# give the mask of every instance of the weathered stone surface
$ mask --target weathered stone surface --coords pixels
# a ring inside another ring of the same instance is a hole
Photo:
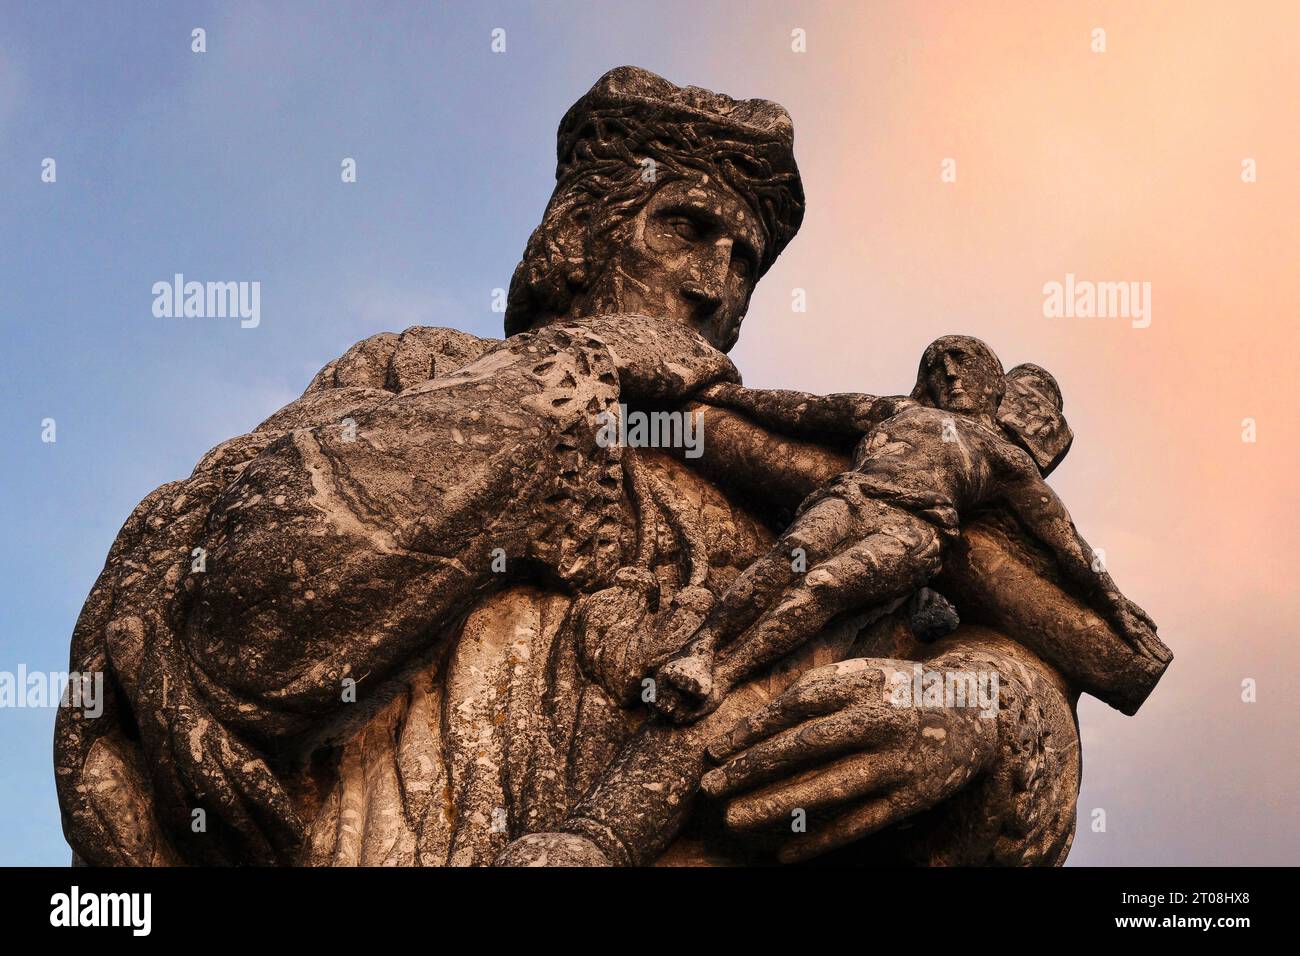
[[[825,858],[915,864],[1059,864],[1069,850],[1081,763],[1073,710],[1080,691],[1134,712],[1170,660],[1147,617],[1119,593],[1043,480],[1071,444],[1057,384],[1038,366],[1002,367],[983,343],[949,336],[928,350],[911,397],[746,390],[728,358],[755,284],[798,229],[804,207],[789,116],[775,103],[733,100],[624,67],[603,77],[561,122],[556,190],[511,282],[504,341],[427,327],[372,336],[324,367],[298,400],[207,454],[191,474],[146,496],[122,528],[72,634],[71,668],[109,675],[103,717],[60,709],[54,755],[65,832],[78,858],[94,864],[517,865],[717,865]],[[646,413],[697,415],[706,438],[700,450],[606,442],[600,425]],[[928,673],[985,679],[978,702],[901,698]]]

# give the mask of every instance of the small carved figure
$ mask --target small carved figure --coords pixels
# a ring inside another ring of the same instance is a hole
[[[998,409],[1007,387],[999,358],[979,339],[953,335],[938,339],[924,351],[911,399],[878,399],[875,405],[891,413],[863,438],[854,452],[854,467],[806,499],[792,525],[763,559],[754,563],[727,589],[689,644],[657,671],[657,709],[682,721],[711,712],[741,679],[781,658],[835,616],[854,607],[874,607],[905,598],[929,582],[941,570],[944,545],[959,537],[963,518],[980,509],[1004,507],[1034,540],[1046,547],[1083,599],[1098,609],[1135,648],[1157,649],[1154,622],[1122,593],[1076,529],[1063,503],[1047,484],[1034,456],[1012,442],[998,423]],[[1043,398],[1055,404],[1038,418],[1060,416],[1060,394],[1057,388]],[[852,588],[825,586],[851,580]]]

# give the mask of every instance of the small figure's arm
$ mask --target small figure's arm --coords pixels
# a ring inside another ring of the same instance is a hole
[[[684,462],[758,507],[774,529],[783,529],[791,522],[796,507],[813,492],[851,467],[851,448],[873,427],[896,412],[909,399],[850,393],[820,396],[798,391],[750,389],[726,381],[704,389],[683,409],[689,413],[703,412],[703,457]]]
[[[1064,504],[1026,457],[1025,467],[1018,469],[1017,477],[1008,481],[1000,497],[1026,531],[1049,550],[1066,578],[1078,586],[1082,592],[1098,604],[1112,624],[1135,649],[1152,656],[1167,654],[1167,650],[1155,635],[1155,624],[1144,611],[1124,596],[1106,569],[1099,555],[1080,535]]]
[[[896,413],[908,399],[896,396],[880,397],[862,393],[838,393],[824,396],[793,390],[751,389],[725,381],[703,390],[698,397],[704,404],[736,410],[760,425],[791,436],[842,440],[854,443],[875,425]]]

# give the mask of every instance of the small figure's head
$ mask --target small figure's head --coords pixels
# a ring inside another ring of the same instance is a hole
[[[619,312],[657,315],[689,324],[723,352],[734,345],[755,284],[798,230],[803,211],[802,187],[792,151],[793,133],[789,117],[779,105],[762,100],[738,100],[694,87],[679,87],[647,71],[625,66],[607,73],[567,113],[559,127],[557,184],[541,224],[533,234],[511,282],[506,313],[507,335],[559,320]]]
[[[973,337],[949,334],[938,339],[927,347],[920,362],[916,384],[911,397],[922,404],[941,409],[993,419],[1005,390],[1005,376],[1000,360],[985,343]]]
[[[1044,412],[1059,414],[1063,411],[1063,396],[1059,385],[1054,377],[1043,367],[1030,363],[1022,363],[1005,374],[1008,395],[1004,397],[1004,404],[1008,403],[1014,395],[1019,401],[1030,404]]]
[[[1063,396],[1057,381],[1047,370],[1037,365],[1025,363],[1010,370],[1006,376],[1006,391],[997,413],[997,422],[1009,436],[1032,456],[1044,478],[1060,463],[1072,444],[1073,434],[1063,414]]]

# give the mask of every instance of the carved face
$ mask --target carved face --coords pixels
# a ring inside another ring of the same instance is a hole
[[[1004,388],[1002,372],[990,355],[975,342],[953,336],[941,341],[940,347],[928,349],[921,374],[927,396],[934,407],[957,412],[993,416]]]
[[[696,328],[709,341],[724,352],[734,344],[757,277],[765,241],[763,229],[752,209],[731,189],[714,178],[701,175],[690,179],[674,180],[659,187],[626,226],[623,241],[612,247],[603,273],[585,297],[588,310],[651,314],[677,320]]]

